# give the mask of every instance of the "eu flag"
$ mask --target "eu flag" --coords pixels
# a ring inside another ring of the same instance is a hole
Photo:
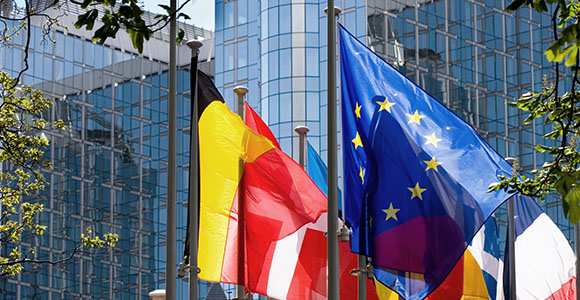
[[[498,182],[498,175],[511,173],[511,166],[498,154],[466,123],[365,46],[342,27],[340,31],[340,46],[345,194],[346,219],[353,227],[351,251],[372,257],[372,264],[383,271],[378,279],[406,299],[422,299],[439,285],[460,258],[476,233],[493,211],[510,196],[504,191],[488,192],[489,185]]]

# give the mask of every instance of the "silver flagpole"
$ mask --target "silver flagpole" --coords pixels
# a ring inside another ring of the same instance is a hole
[[[189,40],[186,45],[192,49],[192,55],[190,71],[191,80],[190,89],[192,94],[191,109],[190,142],[190,149],[189,186],[189,197],[188,201],[189,209],[189,263],[190,267],[189,300],[198,300],[197,260],[198,246],[198,230],[199,180],[198,176],[199,172],[198,149],[198,104],[197,73],[197,65],[199,49],[202,45],[201,41],[193,40]]]
[[[366,282],[368,274],[367,265],[367,261],[366,256],[360,255],[358,255],[358,270],[359,268],[358,277],[358,300],[366,300]]]
[[[515,241],[514,204],[514,198],[512,197],[508,199],[507,208],[508,230],[508,257],[509,263],[508,267],[509,273],[509,300],[516,300],[517,298],[516,280],[515,259]],[[517,175],[517,159],[512,157],[507,157],[506,161],[511,164],[514,169],[514,174],[512,175]]]
[[[176,41],[177,33],[176,14],[170,18],[169,55],[169,87],[168,110],[168,163],[167,186],[167,223],[166,255],[167,259],[166,264],[166,300],[176,300],[176,245],[177,241],[176,236],[176,212],[177,198],[176,200],[177,166],[176,154],[177,148],[177,107],[176,54]],[[175,12],[177,9],[176,0],[171,0],[170,5],[171,11]]]
[[[307,151],[306,145],[307,141],[307,133],[309,132],[309,128],[305,126],[296,126],[295,130],[299,135],[299,163],[303,168],[303,169],[307,171],[307,155],[306,151]]]
[[[238,201],[238,216],[239,214],[238,223],[238,281],[240,281],[236,288],[236,294],[237,300],[241,300],[246,299],[245,294],[245,287],[244,283],[245,279],[245,254],[245,234],[243,225],[244,219],[244,205],[243,192],[240,191]],[[232,90],[238,95],[237,104],[238,115],[244,120],[244,98],[248,91],[247,87],[241,86],[237,86]]]
[[[328,244],[327,248],[328,254],[328,288],[327,295],[328,299],[339,299],[339,268],[338,245],[338,227],[337,178],[337,119],[336,112],[337,108],[336,89],[336,53],[335,49],[336,41],[335,37],[336,33],[336,18],[340,12],[340,9],[334,6],[334,0],[328,0],[328,6],[325,10],[327,17],[327,51],[328,80],[327,89],[328,130],[327,134],[328,140],[328,148],[327,152],[328,168],[327,184],[328,192],[328,219],[327,228]],[[328,10],[332,9],[332,13]]]

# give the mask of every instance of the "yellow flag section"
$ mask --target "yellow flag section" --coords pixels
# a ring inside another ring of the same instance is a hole
[[[243,171],[244,163],[253,162],[262,154],[274,148],[273,144],[266,138],[250,130],[243,122],[239,116],[231,112],[225,103],[213,100],[204,110],[199,121],[200,169],[200,228],[198,256],[199,277],[204,280],[218,282],[220,281],[230,219],[230,213]]]
[[[435,289],[426,299],[431,300],[444,300],[451,299],[474,300],[485,300],[490,299],[481,268],[469,250],[466,250],[463,256],[440,286]],[[400,299],[398,294],[388,288],[379,282],[375,280],[375,283],[379,299],[384,300],[396,300]]]

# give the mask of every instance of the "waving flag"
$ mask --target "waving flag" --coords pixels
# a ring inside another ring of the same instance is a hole
[[[307,171],[309,175],[319,188],[327,195],[327,167],[322,159],[315,150],[310,143],[307,143],[308,147],[307,154],[307,160],[308,162]],[[340,213],[342,210],[342,193],[339,188],[337,192],[338,196],[338,209]]]
[[[284,286],[280,287],[280,281],[273,280],[272,270],[291,260],[288,256],[285,260],[279,260],[277,243],[294,235],[306,224],[316,223],[326,213],[326,198],[297,163],[282,152],[267,138],[246,126],[240,117],[230,111],[222,100],[214,98],[209,99],[201,98],[199,103],[204,103],[199,121],[200,157],[200,228],[198,257],[199,277],[204,280],[228,283],[242,284],[251,291],[266,294],[282,290]],[[241,254],[238,247],[238,228],[243,228],[244,250]],[[277,293],[275,297],[282,299],[310,299],[305,297],[301,298],[293,298]],[[239,201],[243,201],[242,211],[238,211]],[[243,261],[244,267],[237,266],[239,261]],[[243,270],[244,274],[239,274],[238,270]]]
[[[357,297],[358,285],[358,281],[357,277],[351,275],[350,271],[358,268],[358,255],[350,251],[347,243],[339,242],[340,274],[340,295],[341,299],[354,299]],[[313,147],[308,142],[308,174],[322,191],[326,193],[327,189],[327,168],[322,159]],[[379,299],[374,285],[372,280],[367,280],[367,285],[366,289],[367,293],[366,298],[368,300]],[[327,256],[326,239],[321,236],[325,241],[321,242],[321,247],[317,251],[318,255],[327,261]],[[339,190],[339,212],[341,209],[340,205],[341,200]],[[339,220],[338,228],[342,228],[342,221]],[[326,231],[326,226],[323,230]]]
[[[421,299],[440,284],[459,260],[475,234],[491,214],[509,195],[502,191],[488,193],[488,185],[498,182],[498,175],[511,173],[511,167],[467,124],[366,47],[341,27],[340,32],[340,47],[342,90],[343,145],[346,219],[353,227],[352,251],[373,257],[374,267],[390,273],[396,278],[384,284],[406,299]]]
[[[515,235],[516,285],[518,299],[548,299],[553,300],[576,299],[576,284],[575,269],[576,257],[565,236],[546,214],[540,208],[533,198],[526,196],[514,196]],[[508,268],[505,268],[504,281],[507,300],[511,290],[508,283]],[[510,263],[506,258],[506,266]]]

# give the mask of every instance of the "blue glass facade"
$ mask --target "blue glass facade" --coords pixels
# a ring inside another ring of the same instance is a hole
[[[525,113],[505,105],[527,91],[537,91],[544,85],[553,82],[555,75],[552,64],[544,58],[543,51],[551,44],[550,13],[540,14],[527,7],[514,12],[504,11],[510,0],[438,0],[434,1],[416,0],[337,0],[334,4],[342,9],[339,20],[349,31],[469,123],[504,157],[517,157],[523,173],[527,175],[552,157],[534,151],[534,145],[542,143],[554,146],[555,141],[545,141],[541,136],[551,130],[540,121],[524,125]],[[310,126],[309,140],[326,160],[327,108],[326,102],[327,62],[325,1],[307,0],[263,0],[259,1],[233,0],[216,0],[216,83],[227,99],[233,99],[232,87],[240,84],[249,86],[249,102],[261,115],[279,139],[284,151],[297,158],[298,140],[293,128],[298,125]],[[252,39],[250,53],[259,53],[259,58],[249,56],[246,63],[260,75],[241,78],[235,76],[238,72],[235,48],[246,38]],[[542,206],[569,239],[573,236],[573,228],[563,215],[559,199],[550,196]],[[503,206],[496,214],[500,220],[501,236],[505,236],[505,210]],[[562,90],[569,88],[569,82],[561,81]],[[255,30],[238,30],[247,27]]]
[[[113,251],[102,251],[94,255],[80,253],[67,263],[52,265],[29,265],[15,278],[0,278],[0,299],[148,299],[148,292],[165,287],[167,167],[168,42],[158,34],[144,47],[144,54],[140,55],[131,47],[127,35],[120,32],[117,38],[101,46],[92,42],[86,32],[57,28],[44,38],[38,21],[31,29],[30,69],[22,76],[22,83],[43,91],[45,97],[55,101],[46,118],[50,120],[62,119],[68,127],[66,131],[47,129],[50,146],[45,156],[53,163],[53,170],[44,172],[50,184],[37,199],[44,204],[45,211],[40,214],[38,222],[49,227],[44,235],[35,239],[24,239],[22,247],[36,246],[36,258],[56,261],[67,257],[79,243],[81,233],[88,228],[98,235],[113,231],[119,235],[119,241]],[[177,258],[182,256],[186,227],[190,113],[189,66],[190,50],[181,44],[178,49],[180,68],[178,72],[178,232]],[[0,47],[0,68],[14,76],[21,70],[25,36],[15,36],[13,48]],[[186,32],[186,40],[195,35],[211,40],[213,33],[182,24]],[[177,279],[178,299],[187,298],[188,281]],[[77,12],[71,10],[60,22],[71,27]],[[204,60],[199,68],[213,74],[213,60]],[[204,299],[210,287],[207,282],[200,285],[200,298]],[[17,23],[8,22],[8,28],[14,27]]]

